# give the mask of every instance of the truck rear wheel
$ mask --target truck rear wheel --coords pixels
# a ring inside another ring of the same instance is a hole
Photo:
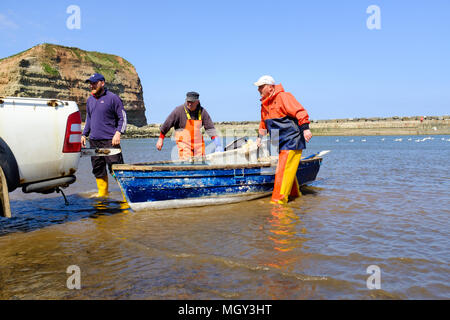
[[[8,189],[6,181],[6,177],[1,167],[0,168],[0,216],[11,218],[11,212],[9,200]]]
[[[3,170],[6,179],[9,192],[14,191],[20,184],[20,177],[17,162],[11,150],[4,140],[0,137],[0,166]]]

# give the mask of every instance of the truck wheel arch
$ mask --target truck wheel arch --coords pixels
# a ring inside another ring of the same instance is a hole
[[[17,162],[15,157],[13,153],[5,141],[0,137],[0,165],[6,177],[9,192],[14,191],[20,184],[20,176]]]

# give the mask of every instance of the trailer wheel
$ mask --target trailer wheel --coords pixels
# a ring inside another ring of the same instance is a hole
[[[14,191],[20,184],[20,177],[17,162],[11,150],[4,140],[0,137],[0,166],[3,170],[6,179],[9,192]]]

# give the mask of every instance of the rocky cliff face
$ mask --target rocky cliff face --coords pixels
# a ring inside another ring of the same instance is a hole
[[[84,81],[94,73],[99,72],[105,76],[107,88],[119,96],[123,101],[127,113],[128,123],[138,126],[143,126],[147,124],[143,95],[142,85],[134,66],[124,59],[114,55],[84,51],[77,48],[72,48],[48,44],[42,44],[10,57],[0,60],[0,96],[11,96],[47,98],[76,101],[82,113],[82,119],[85,120],[86,101],[89,96],[90,87]]]

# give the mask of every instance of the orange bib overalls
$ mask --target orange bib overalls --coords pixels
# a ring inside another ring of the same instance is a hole
[[[187,118],[185,129],[176,131],[175,135],[176,143],[178,148],[179,156],[180,160],[187,160],[194,156],[205,156],[205,145],[202,133],[201,132],[202,124],[201,115],[201,111],[199,108],[198,115],[198,120],[192,120],[190,115],[186,108],[184,108]]]

